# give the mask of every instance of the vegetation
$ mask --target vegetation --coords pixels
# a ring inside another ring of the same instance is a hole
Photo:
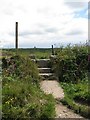
[[[46,119],[53,118],[55,115],[55,103],[54,98],[50,95],[46,95],[40,90],[39,83],[39,79],[37,67],[29,58],[29,57],[22,56],[18,55],[14,55],[14,56],[7,58],[2,58],[2,113],[3,111],[2,115],[3,119],[8,119],[6,120],[13,119],[20,119],[22,118],[29,119],[29,120],[33,118],[33,119],[37,119],[36,118],[41,120]]]
[[[77,112],[81,114],[86,117],[90,117],[89,115],[90,111],[90,104],[87,103],[90,103],[90,97],[89,88],[89,83],[87,75],[88,73],[88,51],[86,46],[76,46],[72,47],[68,46],[65,48],[61,47],[60,49],[57,49],[57,54],[55,59],[51,61],[53,71],[55,72],[58,79],[63,88],[65,93],[65,97],[62,101],[63,103],[68,105],[68,107],[74,109],[76,113]]]
[[[75,112],[80,114],[85,117],[90,118],[90,114],[89,116],[90,110],[90,95],[88,87],[88,81],[86,80],[85,80],[81,81],[81,82],[77,84],[69,83],[68,84],[65,82],[61,82],[62,87],[64,90],[65,96],[63,100],[61,100],[61,102],[69,107],[69,108],[74,109]]]
[[[53,67],[52,69],[54,70],[60,81],[70,82],[72,81],[74,83],[80,82],[78,81],[81,80],[86,77],[88,69],[88,55],[87,48],[85,47],[81,47],[77,46],[73,47],[67,46],[66,48],[62,48],[58,49],[57,53],[56,60],[52,61]]]
[[[20,49],[18,50],[18,54],[22,56],[15,55],[16,51],[13,49],[8,50],[4,50],[3,56],[7,56],[6,58],[2,58],[3,63],[3,82],[2,80],[3,86],[3,117],[9,118],[10,117],[14,117],[19,118],[23,117],[32,118],[47,119],[50,117],[54,117],[55,113],[55,102],[52,96],[50,95],[44,95],[44,93],[40,90],[39,85],[39,79],[37,67],[31,60],[30,57],[34,55],[35,55],[36,58],[49,58],[51,54],[51,49],[40,49],[34,48],[36,49]],[[65,96],[63,100],[62,99],[62,103],[68,106],[69,108],[74,109],[75,112],[79,113],[85,117],[90,118],[89,114],[90,112],[90,93],[88,92],[89,88],[89,83],[87,75],[88,73],[88,69],[90,69],[90,61],[88,64],[88,51],[87,46],[75,46],[73,47],[68,45],[67,47],[61,47],[57,49],[55,49],[55,53],[56,57],[52,59],[50,64],[52,68],[52,71],[56,73],[55,74],[58,79],[64,90]]]
[[[18,50],[18,54],[19,54],[23,56],[29,56],[36,55],[34,56],[38,59],[46,59],[50,57],[51,53],[52,53],[51,48],[46,48],[48,49],[44,48],[46,49],[42,48],[31,48],[25,49],[19,48]],[[8,55],[9,55],[9,56],[13,54],[14,56],[16,54],[16,50],[14,49],[3,49],[4,53],[3,51],[3,56],[6,55],[4,56]]]

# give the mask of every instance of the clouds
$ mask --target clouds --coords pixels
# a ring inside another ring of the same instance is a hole
[[[85,15],[87,12],[87,3],[85,2],[67,2],[64,0],[32,0],[18,0],[13,1],[11,0],[2,0],[0,6],[0,16],[1,14],[0,21],[0,31],[2,43],[5,47],[13,47],[15,42],[15,37],[14,39],[15,33],[15,22],[18,21],[19,23],[19,46],[22,47],[31,47],[35,46],[44,47],[50,47],[52,43],[53,44],[60,43],[62,42],[66,44],[73,41],[73,38],[79,39],[78,40],[77,42],[81,41],[84,42],[87,38],[87,29],[88,27],[87,22],[88,22],[86,17],[81,13],[84,13],[83,11],[85,10]]]
[[[68,33],[66,34],[69,35],[80,35],[84,32],[78,30],[74,30]]]
[[[48,29],[40,30],[36,30],[29,32],[31,31],[24,31],[19,33],[19,36],[23,36],[34,35],[46,35],[50,33],[56,33],[58,30],[55,28],[46,28]],[[12,33],[11,32],[11,34],[12,34]]]
[[[70,8],[75,10],[82,9],[86,8],[88,4],[87,2],[78,2],[74,1],[76,2],[66,2],[64,3],[70,7]]]
[[[18,35],[22,36],[35,35],[42,35],[44,33],[40,31],[35,31],[31,32],[27,31],[24,31],[22,32]]]

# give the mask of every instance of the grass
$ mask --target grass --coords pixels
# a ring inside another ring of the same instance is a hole
[[[2,71],[2,113],[3,119],[19,119],[23,118],[28,119],[38,119],[43,120],[43,118],[46,118],[46,120],[50,118],[54,118],[55,116],[55,102],[53,97],[51,96],[53,95],[45,95],[40,89],[39,82],[40,80],[38,74],[37,66],[30,60],[28,56],[25,57],[24,55],[23,58],[21,54],[21,56],[16,55],[8,58],[3,58],[2,61],[3,62],[2,67],[3,68]]]
[[[62,87],[64,90],[65,96],[63,100],[61,100],[62,103],[66,105],[70,108],[74,110],[75,112],[80,114],[85,117],[90,118],[89,114],[90,110],[90,103],[89,105],[90,99],[90,93],[88,91],[88,80],[83,80],[83,81],[77,84],[68,83],[64,82],[61,82]]]
[[[26,49],[18,49],[18,54],[22,54],[20,55],[27,57],[25,56],[36,55],[34,56],[38,59],[48,59],[52,53],[51,49],[49,48],[46,49],[42,48],[30,48]],[[11,54],[15,55],[16,54],[16,50],[14,49],[3,49],[3,54],[7,55],[7,56]]]
[[[54,100],[52,96],[48,95],[47,96],[45,95],[44,94],[36,84],[32,84],[30,80],[28,80],[22,79],[22,81],[17,79],[17,80],[14,81],[14,80],[7,82],[9,83],[4,84],[2,94],[3,92],[3,105],[2,109],[3,113],[3,117],[8,118],[33,118],[31,117],[42,118],[40,117],[45,115],[47,118],[50,117],[54,117],[55,113],[54,112]]]

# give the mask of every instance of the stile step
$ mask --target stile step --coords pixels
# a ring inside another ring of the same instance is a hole
[[[51,68],[49,68],[50,59],[32,59],[32,61],[36,63],[38,67],[39,72],[39,76],[40,76],[42,80],[50,80],[57,79],[54,74],[53,72],[52,74]]]
[[[56,79],[56,77],[52,74],[54,73],[39,73],[40,77],[41,75],[42,80],[49,80]]]
[[[39,73],[40,76],[50,76],[54,74],[51,73]]]
[[[40,74],[41,73],[50,73],[51,72],[51,68],[38,68]]]
[[[47,68],[49,64],[50,60],[51,59],[37,59],[36,62],[37,63],[39,68]]]

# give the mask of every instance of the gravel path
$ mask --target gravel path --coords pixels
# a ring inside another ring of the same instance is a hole
[[[62,88],[61,88],[59,84],[56,80],[51,80],[53,81],[49,80],[51,81],[47,80],[43,80],[45,81],[41,81],[40,86],[41,86],[41,90],[42,90],[47,94],[52,94],[53,95],[55,99],[62,99],[64,97],[64,93]],[[81,118],[85,119],[84,118],[77,114],[76,114],[71,110],[66,107],[67,106],[62,105],[62,103],[57,104],[59,103],[57,103],[55,107],[56,114],[56,118],[79,118],[77,119]]]

